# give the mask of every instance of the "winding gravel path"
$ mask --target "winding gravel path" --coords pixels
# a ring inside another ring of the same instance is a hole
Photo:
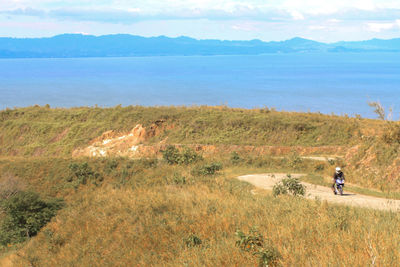
[[[382,210],[387,210],[399,212],[400,210],[400,200],[387,199],[363,195],[347,192],[345,191],[343,196],[338,195],[334,195],[331,189],[327,187],[302,182],[302,184],[306,186],[306,197],[310,199],[316,199],[325,200],[331,203],[341,204],[358,207],[363,207]],[[260,174],[239,176],[238,179],[252,184],[257,187],[269,190],[271,190],[276,183],[285,178],[287,174],[279,173],[272,174]],[[305,174],[290,174],[295,178],[299,178]]]

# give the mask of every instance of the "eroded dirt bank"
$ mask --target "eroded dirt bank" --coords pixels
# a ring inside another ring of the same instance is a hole
[[[169,129],[160,122],[154,124],[147,129],[140,124],[136,125],[131,131],[124,133],[120,133],[112,131],[105,132],[100,136],[91,141],[87,147],[79,148],[73,151],[72,157],[104,157],[109,156],[146,157],[160,156],[162,151],[170,144],[167,138],[160,142],[155,144],[150,144],[149,141],[154,137],[158,135],[166,129]],[[231,145],[213,145],[191,144],[186,145],[178,144],[171,144],[179,148],[185,146],[191,148],[198,152],[201,152],[204,156],[221,153],[229,153],[234,151],[238,152],[249,153],[255,155],[270,155],[275,156],[286,155],[290,153],[296,153],[301,156],[326,155],[331,158],[344,156],[347,150],[347,147],[333,146],[307,147],[295,146],[253,146]],[[324,161],[325,157],[319,157]]]

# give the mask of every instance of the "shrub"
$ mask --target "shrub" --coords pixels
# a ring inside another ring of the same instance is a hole
[[[390,144],[396,144],[400,143],[400,125],[391,123],[389,122],[387,126],[386,125],[385,130],[382,136],[382,139],[385,143]]]
[[[24,190],[26,187],[25,183],[20,179],[16,177],[11,174],[7,174],[3,175],[0,181],[0,201],[6,199],[8,199],[13,196],[19,192]]]
[[[252,252],[253,254],[258,256],[259,260],[259,267],[275,266],[279,266],[279,262],[282,257],[278,250],[274,248],[271,244],[265,244],[265,241],[262,235],[254,228],[250,229],[248,236],[238,229],[235,233],[237,237],[236,246],[242,250],[246,252]]]
[[[81,184],[86,184],[88,180],[93,181],[91,182],[98,186],[98,183],[103,181],[103,179],[100,175],[99,173],[94,172],[87,162],[85,162],[81,164],[75,163],[70,164],[69,167],[71,173],[67,180],[68,182],[72,182],[74,183],[74,187],[76,188]]]
[[[262,248],[264,241],[263,237],[256,229],[252,228],[251,230],[250,228],[250,233],[247,235],[242,232],[243,231],[237,230],[235,234],[236,235],[238,239],[236,242],[236,246],[245,251],[250,252],[248,251],[253,251],[259,248]]]
[[[212,163],[210,164],[202,165],[202,166],[195,168],[192,172],[193,175],[200,175],[202,176],[213,175],[218,171],[222,169],[222,164],[220,163]]]
[[[314,170],[318,172],[319,171],[323,171],[325,169],[325,165],[323,163],[319,163],[314,166]]]
[[[282,257],[278,250],[273,247],[274,246],[269,245],[268,246],[261,249],[257,252],[254,254],[259,256],[259,267],[269,267],[280,266],[280,265],[279,261],[283,258]]]
[[[165,159],[167,163],[171,165],[175,164],[179,164],[180,162],[180,155],[179,150],[174,146],[170,145],[163,151],[161,151],[164,159]]]
[[[183,164],[188,165],[196,162],[202,160],[202,156],[198,154],[192,149],[185,147],[181,153],[175,146],[170,145],[165,149],[167,150],[162,151],[163,157],[167,162],[167,163],[171,165],[176,164]]]
[[[273,190],[273,194],[275,197],[279,195],[283,195],[288,193],[288,191],[286,187],[281,183],[276,183],[278,184],[274,185]]]
[[[287,177],[278,183],[273,187],[273,192],[274,196],[277,196],[281,194],[285,194],[289,193],[295,196],[300,195],[304,196],[305,194],[305,188],[300,182],[297,178],[292,178],[290,174],[288,174]]]
[[[331,166],[336,165],[336,161],[332,159],[327,159],[327,161]]]
[[[201,155],[198,154],[193,150],[189,148],[185,148],[181,155],[181,163],[185,164],[186,165],[194,163],[199,161],[203,159]]]
[[[232,151],[230,160],[233,165],[235,165],[239,164],[242,160],[237,152],[233,152]]]
[[[296,152],[292,152],[289,157],[289,163],[291,168],[298,169],[300,167],[303,162],[303,158]]]
[[[58,199],[47,201],[42,200],[37,193],[31,192],[22,192],[22,191],[2,202],[2,207],[6,214],[6,215],[0,228],[0,244],[4,245],[21,242],[37,234],[41,228],[47,224],[56,213],[63,205],[62,201]]]
[[[189,248],[192,247],[200,246],[202,244],[202,240],[197,236],[193,234],[190,235],[190,236],[184,239],[184,242],[185,246]]]
[[[108,159],[106,163],[105,170],[106,173],[109,174],[118,167],[118,161],[115,159]]]
[[[174,173],[173,180],[174,184],[181,185],[186,184],[186,177],[183,176],[177,173]]]

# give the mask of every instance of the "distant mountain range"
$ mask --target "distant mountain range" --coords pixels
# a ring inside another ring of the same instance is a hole
[[[187,37],[169,38],[164,36],[147,38],[138,36],[121,34],[113,35],[96,36],[76,34],[65,34],[47,38],[0,38],[0,58],[52,58],[89,57],[119,57],[140,56],[215,55],[253,55],[269,53],[293,53],[316,52],[400,52],[400,38],[387,40],[378,39],[374,39],[366,41],[348,42],[340,42],[328,44],[314,41],[297,37],[289,40],[278,42],[264,42],[260,40],[242,41],[198,40]]]

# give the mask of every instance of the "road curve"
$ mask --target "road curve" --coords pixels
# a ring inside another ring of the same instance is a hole
[[[400,212],[400,200],[387,199],[363,195],[347,192],[342,196],[338,195],[334,195],[331,189],[327,187],[301,182],[306,188],[306,198],[313,199],[325,200],[331,203],[341,204],[358,207],[362,207],[382,210]],[[288,174],[278,173],[269,174],[259,174],[239,176],[239,180],[248,182],[259,188],[270,190],[272,190],[273,186],[281,180]],[[305,175],[303,174],[291,174],[292,177],[297,178]]]

